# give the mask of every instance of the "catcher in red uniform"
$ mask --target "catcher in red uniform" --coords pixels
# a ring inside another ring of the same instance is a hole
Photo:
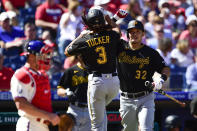
[[[58,115],[52,112],[51,96],[49,80],[45,72],[46,69],[49,69],[50,61],[50,60],[52,56],[52,48],[40,41],[30,41],[26,46],[26,52],[22,54],[24,54],[27,56],[27,60],[24,66],[17,70],[16,71],[11,80],[11,91],[13,98],[14,101],[18,110],[18,113],[20,117],[17,122],[16,129],[16,131],[25,131],[29,130],[36,131],[49,131],[48,124],[50,123],[53,125],[57,125],[60,121],[60,119]]]

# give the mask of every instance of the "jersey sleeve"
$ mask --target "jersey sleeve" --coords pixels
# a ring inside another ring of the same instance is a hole
[[[71,55],[77,55],[84,51],[86,46],[86,43],[83,37],[81,38],[76,41],[71,45],[70,44],[67,50],[68,54]]]
[[[70,85],[72,75],[71,77],[70,73],[70,69],[67,69],[64,73],[60,79],[59,83],[57,87],[58,88],[64,88],[64,89],[68,88],[69,84]]]
[[[41,6],[37,7],[37,9],[35,15],[35,19],[38,20],[44,20],[45,15],[44,10],[42,6]]]
[[[35,93],[35,84],[33,84],[33,82],[28,75],[23,76],[23,78],[21,79],[19,79],[16,73],[15,73],[11,79],[11,84],[10,82],[11,87],[11,91],[13,99],[17,98],[18,97],[22,97],[26,98],[30,103],[33,98]],[[28,79],[30,80],[27,80]]]

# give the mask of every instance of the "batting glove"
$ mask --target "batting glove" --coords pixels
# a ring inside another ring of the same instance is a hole
[[[153,90],[157,91],[161,89],[164,82],[164,80],[160,78],[161,79],[157,79],[157,80],[153,82],[154,87]]]
[[[117,21],[122,18],[124,18],[128,15],[127,11],[123,10],[124,9],[120,9],[115,13],[116,14],[112,17]]]
[[[68,87],[65,91],[66,96],[68,96],[68,97],[74,94],[72,91],[71,92],[69,88]]]

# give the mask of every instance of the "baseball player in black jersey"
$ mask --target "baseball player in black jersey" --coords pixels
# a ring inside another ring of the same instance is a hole
[[[91,9],[86,16],[86,21],[88,28],[91,33],[84,34],[82,33],[78,38],[71,42],[71,44],[66,48],[65,53],[67,56],[72,55],[80,54],[88,72],[89,73],[88,78],[88,105],[91,122],[91,131],[107,131],[107,124],[106,105],[110,103],[113,98],[117,96],[119,88],[119,80],[116,71],[116,60],[117,52],[120,42],[120,34],[112,30],[107,30],[104,17],[102,11],[95,9]]]
[[[69,100],[69,106],[67,112],[68,113],[72,114],[75,118],[75,125],[73,130],[71,131],[90,131],[91,129],[91,123],[88,111],[87,101],[87,97],[88,79],[88,74],[86,70],[84,69],[84,65],[82,61],[80,60],[80,56],[76,56],[79,61],[77,64],[67,69],[66,70],[61,78],[58,87],[57,85],[58,90],[57,91],[58,95],[62,96],[63,97],[68,96]]]
[[[154,101],[154,94],[152,90],[145,86],[146,81],[154,81],[154,86],[155,84],[154,90],[160,90],[164,81],[161,76],[167,77],[169,74],[169,68],[166,66],[164,61],[157,51],[141,43],[142,39],[144,35],[144,28],[142,23],[136,20],[131,20],[128,25],[127,34],[129,39],[129,43],[123,40],[121,41],[122,45],[118,54],[118,74],[120,81],[120,110],[119,110],[122,120],[122,124],[124,128],[123,131],[138,131],[138,128],[140,128],[140,131],[153,131],[154,117],[155,106]],[[155,74],[156,77],[151,78]]]

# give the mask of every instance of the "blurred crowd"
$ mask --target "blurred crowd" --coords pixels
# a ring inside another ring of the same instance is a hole
[[[123,39],[127,40],[127,32],[126,34],[127,25],[130,20],[136,19],[140,21],[144,24],[146,34],[143,39],[143,43],[151,47],[159,52],[171,69],[171,75],[169,79],[169,82],[164,89],[168,90],[197,91],[197,21],[197,0],[16,0],[1,0],[0,3],[0,60],[0,90],[9,90],[9,82],[13,72],[24,64],[26,58],[21,55],[27,42],[34,40],[43,40],[46,44],[50,44],[54,49],[54,53],[51,68],[48,73],[50,77],[52,87],[56,88],[56,86],[63,71],[76,64],[77,61],[75,57],[67,57],[64,55],[64,51],[67,45],[79,35],[84,28],[84,24],[81,18],[82,14],[87,12],[90,7],[100,5],[106,10],[110,17],[112,17],[118,9],[123,9],[128,11],[129,15],[125,18],[116,22],[120,27]]]

